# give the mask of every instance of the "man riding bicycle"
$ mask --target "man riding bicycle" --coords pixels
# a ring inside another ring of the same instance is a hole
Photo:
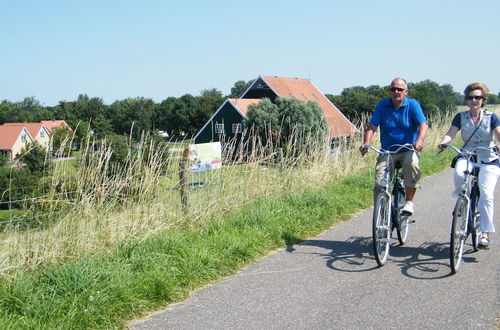
[[[383,99],[377,105],[368,127],[365,132],[363,144],[360,148],[360,151],[363,156],[367,152],[366,145],[370,145],[377,129],[380,125],[380,137],[382,149],[391,150],[398,149],[393,145],[413,144],[414,148],[417,152],[402,149],[399,153],[392,155],[393,164],[387,164],[384,157],[380,156],[377,158],[376,169],[376,176],[374,188],[374,198],[376,197],[381,188],[380,181],[383,178],[385,169],[388,165],[392,175],[395,163],[399,163],[402,168],[404,178],[406,194],[406,202],[402,209],[402,214],[406,216],[412,215],[414,212],[413,200],[416,192],[417,185],[421,175],[418,152],[423,149],[428,127],[426,119],[420,104],[416,100],[406,97],[408,90],[406,81],[402,78],[396,78],[391,82],[390,89],[390,98]]]

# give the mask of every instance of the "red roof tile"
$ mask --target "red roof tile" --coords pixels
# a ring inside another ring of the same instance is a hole
[[[26,127],[26,128],[32,137],[36,137],[40,131],[41,130],[43,129],[44,125],[41,123],[4,123],[4,125],[9,126],[17,126]],[[46,129],[50,134],[50,129],[49,131],[46,127]]]
[[[24,126],[18,126],[0,125],[0,150],[12,150],[12,147],[13,149],[15,143],[19,137],[24,128]],[[28,134],[29,136],[29,131]],[[31,134],[30,137],[31,139]]]
[[[54,128],[67,127],[69,128],[69,125],[63,120],[52,120],[50,121],[41,121],[42,124],[51,132]]]
[[[245,99],[233,98],[229,98],[230,102],[235,106],[246,116],[248,112],[248,106],[251,104],[259,104],[261,100],[259,99]]]
[[[306,101],[317,101],[320,106],[323,110],[330,129],[330,137],[340,137],[349,135],[360,131],[340,112],[340,110],[330,102],[328,98],[307,79],[293,78],[285,78],[273,76],[260,76],[273,91],[278,95],[282,97],[294,97],[299,100]]]

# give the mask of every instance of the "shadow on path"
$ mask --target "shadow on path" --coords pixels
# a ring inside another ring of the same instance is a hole
[[[327,267],[338,271],[347,272],[363,272],[375,270],[379,268],[373,254],[372,237],[366,237],[352,236],[344,241],[322,240],[307,240],[295,245],[289,245],[286,251],[290,253],[296,253],[318,255],[324,259]],[[425,241],[419,246],[398,245],[400,244],[394,239],[391,245],[389,259],[384,267],[388,264],[397,265],[401,267],[401,273],[408,277],[416,279],[428,280],[444,278],[451,275],[451,271],[449,265],[449,243]],[[478,262],[471,247],[466,245],[462,263],[476,263]],[[320,248],[329,251],[325,253],[302,251],[301,246],[310,246]]]

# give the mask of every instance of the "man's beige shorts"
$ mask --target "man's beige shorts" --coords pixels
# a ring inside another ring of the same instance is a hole
[[[400,153],[390,155],[392,160],[389,168],[392,176],[394,172],[394,164],[400,162],[403,173],[405,186],[408,187],[418,188],[418,182],[421,176],[421,171],[419,165],[419,153],[411,151]],[[375,185],[380,187],[380,182],[383,178],[385,169],[387,165],[386,162],[386,158],[382,155],[378,155],[377,161],[375,171],[376,169]]]

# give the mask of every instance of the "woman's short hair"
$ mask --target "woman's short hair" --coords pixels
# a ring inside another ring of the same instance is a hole
[[[488,98],[489,94],[489,90],[487,86],[483,84],[476,82],[477,83],[472,83],[466,86],[464,93],[465,102],[467,103],[467,96],[468,98],[470,92],[476,90],[481,90],[483,98],[481,107],[484,107],[487,103]]]

